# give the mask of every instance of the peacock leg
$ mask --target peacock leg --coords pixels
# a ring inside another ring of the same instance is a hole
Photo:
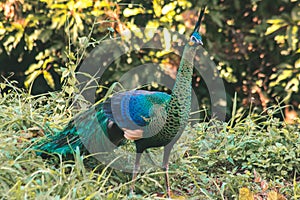
[[[164,148],[163,165],[163,169],[165,172],[165,182],[167,193],[167,197],[170,198],[171,198],[171,193],[169,179],[168,170],[169,172],[169,160],[170,152],[173,146],[174,145],[169,145]]]
[[[140,165],[140,161],[142,153],[136,153],[136,157],[134,167],[132,174],[132,181],[130,189],[130,195],[131,197],[134,193],[135,183],[136,179],[139,169]]]

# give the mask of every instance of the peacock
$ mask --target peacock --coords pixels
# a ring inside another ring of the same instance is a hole
[[[87,146],[91,147],[93,152],[104,152],[124,144],[126,140],[133,140],[136,148],[136,154],[134,166],[132,174],[132,183],[130,189],[130,194],[134,193],[135,180],[139,170],[142,153],[149,148],[160,147],[164,147],[162,167],[165,173],[165,183],[168,198],[171,194],[168,173],[170,153],[174,145],[181,135],[187,125],[191,106],[191,101],[193,65],[193,60],[199,47],[203,45],[202,38],[199,31],[205,8],[201,9],[199,17],[189,41],[185,46],[178,71],[176,79],[171,95],[163,92],[156,91],[134,90],[116,93],[101,103],[95,105],[86,111],[73,118],[63,130],[47,138],[35,146],[38,155],[42,155],[54,153],[65,155],[72,154],[76,148],[84,148]]]

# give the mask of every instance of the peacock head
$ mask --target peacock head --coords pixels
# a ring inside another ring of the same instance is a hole
[[[200,34],[199,33],[200,26],[202,21],[202,17],[203,18],[206,6],[204,6],[201,10],[198,20],[196,24],[193,32],[191,36],[190,37],[190,43],[199,45],[203,45],[202,38]]]
[[[202,39],[201,35],[197,32],[193,32],[190,38],[190,42],[192,42],[196,44],[203,45]]]

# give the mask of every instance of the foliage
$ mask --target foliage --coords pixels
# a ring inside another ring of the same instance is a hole
[[[25,2],[16,0],[0,3],[1,15],[0,31],[1,51],[1,74],[9,77],[9,72],[15,72],[15,77],[26,87],[31,89],[33,93],[39,93],[48,90],[59,89],[66,80],[69,70],[77,69],[86,52],[109,36],[115,37],[125,31],[136,30],[140,27],[163,28],[171,32],[176,31],[181,34],[188,34],[196,17],[196,10],[207,3],[208,9],[202,30],[205,46],[216,62],[220,76],[224,79],[228,94],[228,102],[229,106],[234,92],[238,92],[238,105],[247,108],[249,104],[253,104],[262,110],[279,101],[283,101],[297,109],[299,104],[299,55],[300,51],[299,32],[299,3],[294,0],[272,0],[262,1],[258,0],[236,1],[238,0],[198,2],[185,0],[179,1],[162,1],[156,0],[139,4],[128,1],[119,1],[115,2],[98,0],[94,1],[35,1]],[[125,56],[104,76],[102,84],[109,85],[120,77],[125,72],[137,64],[152,62],[160,64],[172,77],[179,62],[179,58],[166,52],[149,50]],[[198,95],[202,104],[208,106],[210,99],[205,84],[201,78],[195,77],[193,82],[195,91]],[[161,42],[165,44],[177,42],[174,38],[169,41],[167,37],[163,37]],[[145,32],[146,40],[143,42],[152,42],[153,34]],[[285,109],[285,116],[291,114],[290,109]],[[42,89],[41,85],[47,85],[50,87]],[[70,86],[68,92],[72,94],[73,90]],[[72,60],[73,64],[71,68],[69,64]],[[73,81],[70,85],[74,85]]]
[[[224,1],[220,4],[215,1],[211,4],[210,11],[205,21],[206,27],[206,36],[209,52],[214,55],[215,59],[218,63],[218,67],[220,74],[226,81],[228,85],[228,90],[232,97],[234,92],[238,92],[239,100],[239,105],[247,105],[252,104],[258,107],[261,111],[272,105],[277,104],[278,101],[283,101],[287,104],[292,104],[297,110],[299,99],[298,87],[299,83],[299,51],[300,53],[299,30],[300,21],[299,14],[299,2],[292,0],[262,1],[252,0],[250,1]],[[285,115],[289,114],[287,109]]]
[[[273,107],[268,110],[269,115],[266,116],[251,114],[245,119],[236,116],[233,123],[220,122],[216,120],[196,124],[187,128],[184,134],[175,146],[172,156],[170,167],[170,176],[174,198],[189,199],[231,199],[239,197],[256,197],[264,198],[274,196],[281,196],[287,199],[296,199],[300,197],[299,169],[300,163],[299,157],[300,151],[299,128],[295,125],[288,125],[278,120],[274,115],[282,107]],[[79,155],[79,151],[74,153],[74,160],[64,160],[59,156],[54,155],[48,160],[44,160],[36,155],[30,146],[44,133],[41,128],[62,129],[74,113],[78,113],[75,107],[67,106],[70,99],[61,93],[56,92],[49,95],[32,96],[10,85],[13,90],[1,97],[0,107],[2,111],[0,115],[0,163],[0,191],[1,197],[9,199],[14,198],[42,198],[93,199],[120,199],[128,197],[131,174],[112,169],[103,165],[88,155]],[[136,185],[137,194],[133,199],[163,199],[163,185],[164,181],[161,169],[152,167],[139,176]],[[155,162],[161,163],[161,149],[151,149],[151,156]]]
[[[22,72],[21,76],[25,76],[24,85],[27,89],[38,77],[44,79],[51,89],[59,89],[60,83],[58,77],[61,73],[61,69],[68,60],[66,51],[75,51],[75,49],[80,49],[80,37],[90,34],[90,28],[96,19],[101,23],[105,23],[107,21],[101,21],[102,18],[97,18],[100,16],[113,15],[112,8],[115,4],[102,1],[42,1],[34,1],[26,2],[15,0],[17,1],[8,1],[0,4],[1,16],[0,30],[1,34],[0,40],[2,45],[0,46],[1,50],[2,73],[11,71],[18,72]],[[104,36],[110,32],[106,28],[95,31],[100,36]],[[43,91],[34,87],[33,93],[39,93]],[[76,54],[73,56],[81,56]]]

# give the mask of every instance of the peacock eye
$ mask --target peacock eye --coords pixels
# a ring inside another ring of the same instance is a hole
[[[203,43],[201,39],[201,35],[200,37],[195,37],[197,36],[192,35],[190,39],[190,41],[191,41],[197,44],[203,45]]]
[[[191,39],[191,41],[197,43],[198,41],[198,39],[194,36],[192,36]]]
[[[190,41],[195,43],[198,44],[203,45],[202,39],[201,35],[197,32],[195,32],[191,35],[190,40]]]

